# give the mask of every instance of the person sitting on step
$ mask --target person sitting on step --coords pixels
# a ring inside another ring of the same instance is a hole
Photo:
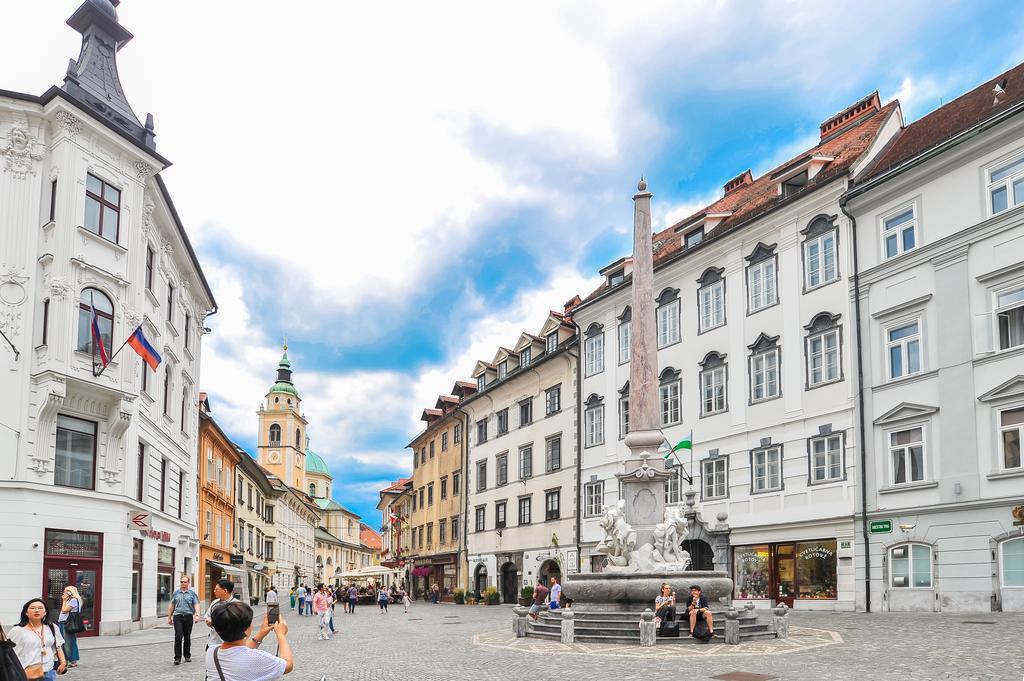
[[[655,600],[655,615],[662,622],[674,622],[676,614],[676,596],[668,583],[661,584],[661,593]]]
[[[707,599],[702,595],[700,586],[693,584],[690,588],[690,595],[687,599],[685,605],[689,620],[690,632],[692,636],[698,619],[702,619],[706,622],[709,634],[714,637],[713,618]]]

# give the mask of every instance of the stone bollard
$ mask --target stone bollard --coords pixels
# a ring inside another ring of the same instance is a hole
[[[574,642],[574,626],[575,612],[571,609],[563,609],[561,612],[561,643],[566,644],[570,644]]]
[[[773,609],[773,615],[776,637],[781,639],[788,638],[788,609],[785,604],[781,604]]]
[[[641,647],[654,647],[657,636],[657,631],[655,621],[655,614],[649,607],[641,614],[640,629],[640,643]]]
[[[729,645],[736,645],[740,643],[740,630],[739,613],[734,607],[730,607],[725,614],[726,618],[725,629],[725,643]]]
[[[522,638],[527,636],[528,626],[527,616],[529,611],[528,608],[521,606],[517,606],[513,608],[513,631],[517,639],[518,638]]]

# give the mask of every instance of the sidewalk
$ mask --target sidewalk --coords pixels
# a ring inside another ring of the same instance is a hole
[[[107,636],[85,637],[77,639],[81,651],[119,648],[161,644],[172,646],[174,639],[174,628],[164,620],[155,627],[147,629],[134,631],[128,634],[117,636]],[[208,635],[208,628],[202,617],[199,622],[194,625],[191,637],[193,641],[201,640],[205,641]],[[266,606],[262,604],[254,607],[254,621],[257,627],[266,613]]]

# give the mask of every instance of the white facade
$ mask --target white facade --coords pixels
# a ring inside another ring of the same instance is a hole
[[[947,149],[929,159],[913,158],[906,168],[872,178],[850,199],[848,209],[856,219],[859,251],[867,440],[867,520],[875,527],[870,536],[871,607],[875,610],[973,611],[1024,610],[1024,476],[1019,446],[1024,420],[1024,206],[1024,116],[1015,114],[979,133],[945,142]],[[858,541],[858,608],[865,602],[863,545]],[[976,97],[995,117],[990,83],[965,97]],[[1000,204],[1000,189],[1010,186],[1006,210]],[[900,239],[886,249],[886,239],[896,232]],[[927,118],[913,125],[931,125]]]
[[[462,401],[461,410],[467,415],[469,436],[469,469],[466,474],[467,514],[465,519],[469,589],[480,592],[487,587],[496,587],[506,603],[515,603],[522,586],[535,583],[541,574],[558,576],[577,569],[576,526],[576,403],[577,349],[574,328],[560,315],[550,315],[539,337],[524,333],[514,348],[500,349],[493,363],[480,362],[474,375],[482,389]]]
[[[847,172],[722,233],[717,223],[732,214],[714,206],[656,236],[654,291],[656,296],[659,396],[666,445],[674,445],[693,433],[693,454],[681,449],[676,480],[666,487],[666,504],[683,504],[690,474],[699,512],[706,521],[726,520],[731,528],[732,556],[712,556],[709,545],[684,544],[697,569],[729,569],[736,583],[735,598],[762,604],[775,599],[799,608],[850,610],[854,609],[853,522],[857,481],[854,418],[855,378],[847,282],[852,265],[848,224],[839,217],[839,198],[846,186]],[[616,475],[627,455],[628,338],[631,261],[626,259],[603,269],[608,286],[573,312],[581,333],[582,386],[579,409],[582,422],[581,563],[585,571],[600,571],[605,557],[593,552],[603,533],[598,524],[602,506],[619,500]],[[855,165],[861,164],[894,132],[899,110],[888,107],[873,115],[887,117]],[[755,180],[747,174],[728,184],[727,191],[741,191],[744,184],[777,183],[781,195],[785,169]],[[665,259],[658,253],[672,245],[679,252]],[[825,157],[821,150],[810,150],[804,159]],[[783,167],[800,170],[800,160]]]
[[[177,575],[196,576],[197,399],[203,320],[216,306],[158,173],[168,162],[128,134],[118,134],[81,100],[54,88],[43,96],[0,96],[0,327],[17,352],[0,338],[0,452],[0,516],[5,517],[0,614],[4,622],[14,621],[24,601],[43,592],[53,604],[68,581],[77,584],[85,600],[89,631],[114,635],[155,623],[166,613],[166,596],[177,587]],[[154,374],[129,347],[122,350],[98,378],[93,375],[88,313],[80,304],[91,299],[102,310],[101,329],[110,354],[139,326],[164,359]],[[78,31],[96,35],[94,9],[83,6],[76,14]],[[151,531],[129,530],[129,513],[149,512]],[[77,67],[83,80],[92,58],[84,48]],[[104,31],[124,30],[107,17]]]
[[[277,533],[276,556],[277,569],[271,581],[277,587],[279,594],[285,593],[293,586],[299,583],[311,584],[316,579],[315,552],[315,531],[320,522],[320,514],[300,497],[300,493],[285,486],[277,477],[269,477],[277,495],[274,501],[275,529]]]

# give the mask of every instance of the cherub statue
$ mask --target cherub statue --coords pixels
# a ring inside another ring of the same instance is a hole
[[[636,534],[632,527],[626,522],[624,513],[625,501],[620,499],[616,504],[603,506],[603,515],[600,524],[605,533],[604,537],[596,548],[596,552],[607,555],[609,567],[627,567],[630,563],[630,558],[636,548]]]
[[[681,544],[688,534],[688,526],[686,518],[682,516],[678,507],[670,506],[665,508],[664,521],[655,526],[653,537],[653,546],[652,559],[656,562],[662,562],[667,564],[682,565],[679,569],[684,570],[688,567],[690,560],[689,553],[681,549]]]

